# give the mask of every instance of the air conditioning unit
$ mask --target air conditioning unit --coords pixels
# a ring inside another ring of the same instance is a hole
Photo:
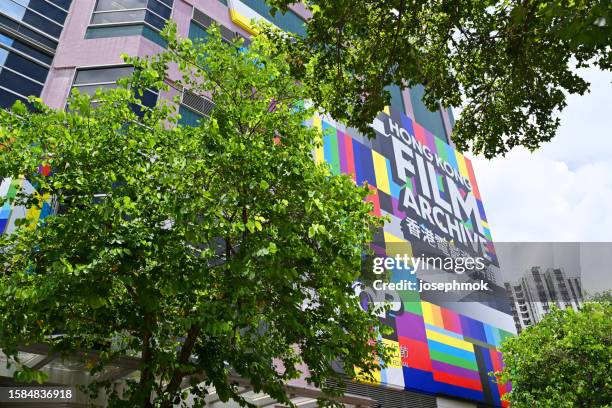
[[[203,96],[198,95],[185,89],[182,95],[182,99],[181,104],[190,109],[205,116],[209,116],[212,110],[215,106],[215,104],[210,98]]]

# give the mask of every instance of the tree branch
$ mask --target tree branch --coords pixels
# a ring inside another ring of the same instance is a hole
[[[188,373],[183,370],[180,366],[188,363],[200,331],[200,327],[194,324],[192,324],[189,330],[186,338],[181,349],[180,355],[178,359],[178,365],[174,371],[173,375],[165,390],[165,394],[172,396],[178,389],[184,376]],[[161,405],[162,408],[172,407],[172,400],[166,399]]]

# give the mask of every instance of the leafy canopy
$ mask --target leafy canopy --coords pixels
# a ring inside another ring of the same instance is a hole
[[[597,66],[608,71],[612,68],[612,3],[608,0],[531,0],[523,1],[453,0],[417,1],[395,0],[310,0],[306,2],[313,14],[307,25],[307,37],[277,38],[290,50],[292,73],[311,88],[313,100],[334,116],[366,133],[373,134],[368,125],[390,100],[385,87],[392,84],[412,86],[423,84],[426,90],[424,101],[435,111],[438,99],[445,106],[463,106],[461,117],[454,129],[453,140],[461,150],[471,149],[488,157],[503,154],[515,146],[523,145],[532,151],[553,137],[559,124],[557,114],[566,104],[566,93],[584,94],[589,85],[571,67]],[[294,0],[267,0],[273,11],[286,9]]]
[[[512,381],[512,391],[505,396],[514,408],[532,408],[609,407],[612,403],[612,380],[610,376],[610,364],[612,360],[612,303],[609,295],[596,302],[586,303],[580,312],[556,309],[545,317],[540,323],[521,332],[519,336],[510,338],[502,345],[505,367],[501,375],[502,382]]]
[[[376,340],[378,321],[373,311],[363,311],[351,287],[360,274],[361,256],[380,220],[372,215],[366,187],[357,187],[348,176],[332,176],[326,166],[314,164],[311,153],[322,136],[305,124],[314,112],[304,107],[305,89],[290,76],[287,58],[265,38],[255,39],[249,49],[225,44],[215,28],[204,44],[176,38],[175,28],[168,29],[168,51],[149,59],[125,58],[136,67],[134,76],[117,89],[89,95],[72,94],[67,111],[51,110],[37,101],[34,113],[17,104],[12,113],[0,111],[0,175],[16,178],[25,176],[41,195],[4,198],[1,202],[41,207],[41,196],[48,195],[59,210],[33,227],[29,218],[11,235],[1,237],[0,314],[0,349],[16,360],[19,346],[36,343],[48,344],[53,351],[71,355],[80,351],[97,350],[98,358],[87,362],[93,376],[102,373],[119,357],[140,357],[138,372],[120,393],[107,381],[99,383],[110,393],[108,407],[167,405],[178,400],[185,384],[193,395],[203,396],[205,386],[214,386],[222,401],[231,398],[245,404],[230,376],[236,374],[284,404],[291,404],[282,385],[300,376],[299,365],[308,366],[307,381],[333,395],[325,380],[338,375],[331,363],[338,363],[350,377],[358,367],[367,376],[385,350]],[[154,109],[138,108],[138,89],[152,88],[172,92],[164,81],[170,65],[178,68],[182,76],[172,87],[211,96],[217,105],[198,127],[176,126],[175,105],[160,102]],[[22,367],[22,379],[42,378]],[[49,177],[37,171],[41,163],[53,170]]]

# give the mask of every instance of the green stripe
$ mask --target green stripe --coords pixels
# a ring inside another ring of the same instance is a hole
[[[414,191],[414,188],[412,183],[412,179],[408,178],[407,178],[406,182],[402,188],[408,188],[412,191]]]
[[[502,342],[506,339],[510,337],[514,337],[515,335],[509,332],[502,329],[498,329],[500,334],[501,342]]]
[[[477,371],[478,369],[477,362],[468,360],[465,359],[430,349],[430,355],[431,359],[442,362],[452,365],[457,366],[468,369]]]
[[[449,161],[448,158],[448,154],[446,146],[448,146],[441,139],[436,136],[434,138],[437,150],[437,154],[445,161]]]
[[[438,174],[437,175],[437,182],[439,190],[439,191],[443,192],[445,191],[442,176]]]
[[[416,291],[398,291],[399,294],[404,306],[404,311],[413,313],[422,316],[423,314],[421,305],[419,293]]]
[[[16,196],[17,192],[20,187],[20,181],[19,179],[16,179],[12,180],[7,193],[7,198],[14,199]]]
[[[330,131],[330,135],[331,155],[331,161],[330,166],[331,164],[332,173],[336,175],[340,174],[340,167],[338,149],[338,141],[337,134],[333,128],[331,133]]]

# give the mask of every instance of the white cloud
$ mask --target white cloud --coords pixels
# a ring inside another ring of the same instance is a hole
[[[570,96],[568,106],[561,114],[562,124],[555,139],[534,153],[521,149],[516,149],[505,156],[490,161],[480,157],[473,159],[477,180],[495,241],[612,241],[612,143],[609,123],[612,112],[612,100],[610,94],[612,74],[591,69],[580,72],[591,82],[591,93],[584,96]]]

